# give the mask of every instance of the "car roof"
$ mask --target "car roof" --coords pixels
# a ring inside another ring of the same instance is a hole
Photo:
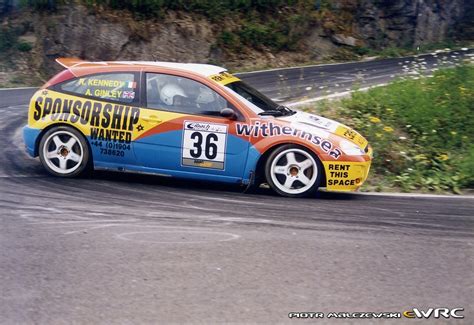
[[[128,66],[138,68],[147,68],[152,67],[174,69],[185,71],[207,77],[218,74],[227,70],[225,68],[207,64],[187,63],[166,62],[152,61],[87,61],[76,58],[59,58],[55,61],[64,67],[72,71],[81,68],[114,68]]]

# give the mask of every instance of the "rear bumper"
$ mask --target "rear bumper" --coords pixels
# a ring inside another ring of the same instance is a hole
[[[39,129],[32,128],[27,125],[23,128],[23,137],[26,151],[30,156],[34,157],[38,156],[38,153],[36,149],[36,144],[41,130]]]
[[[323,163],[325,169],[326,179],[326,187],[327,191],[357,191],[367,178],[370,169],[371,161],[351,162],[327,161]]]

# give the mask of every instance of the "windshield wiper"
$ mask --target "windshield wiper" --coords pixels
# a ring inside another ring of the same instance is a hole
[[[286,106],[282,105],[278,105],[276,109],[282,112],[284,116],[285,115],[293,115],[297,112],[292,110]]]
[[[286,114],[282,111],[280,110],[268,110],[258,113],[258,115],[263,116],[282,116]]]

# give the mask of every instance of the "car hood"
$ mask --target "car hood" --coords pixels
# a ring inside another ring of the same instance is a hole
[[[327,137],[330,133],[335,134],[352,142],[358,146],[363,150],[365,150],[368,144],[367,140],[357,132],[351,128],[338,122],[321,116],[300,111],[296,111],[296,113],[289,116],[279,117],[276,119],[288,122],[294,127],[300,129],[314,133],[323,137]]]

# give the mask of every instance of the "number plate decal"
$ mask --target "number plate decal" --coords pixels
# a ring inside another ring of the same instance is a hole
[[[225,164],[225,158],[228,130],[228,126],[224,124],[209,123],[205,122],[184,121],[184,126],[182,148],[182,165],[195,167],[217,169],[224,170]]]

